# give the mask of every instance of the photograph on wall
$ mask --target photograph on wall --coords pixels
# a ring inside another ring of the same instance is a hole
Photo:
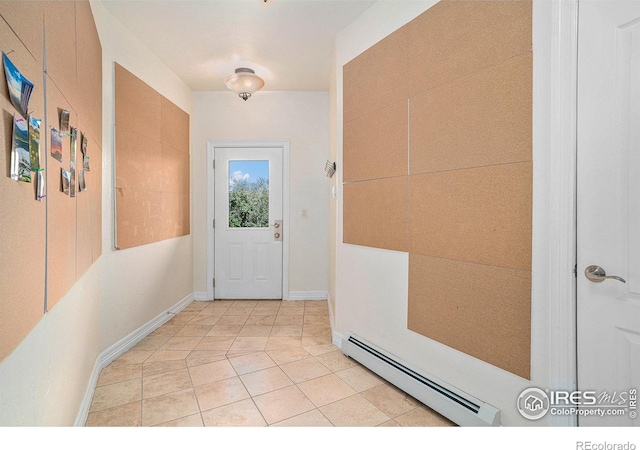
[[[70,196],[75,197],[77,192],[76,183],[76,163],[77,141],[77,128],[71,128],[71,137],[70,160]]]
[[[45,170],[41,169],[37,172],[37,200],[40,201],[46,196],[45,191],[45,182],[44,171]]]
[[[80,192],[88,190],[86,188],[85,174],[84,170],[78,170],[78,188]]]
[[[29,150],[29,141],[27,121],[20,117],[14,116],[13,131],[13,144],[11,156],[11,178],[18,181],[31,182],[31,166]]]
[[[51,156],[62,163],[62,137],[60,133],[53,127],[51,127]]]
[[[70,114],[68,110],[60,110],[60,132],[63,133],[68,133],[69,131],[69,118]]]
[[[3,51],[3,61],[9,94],[13,105],[23,117],[27,117],[28,105],[29,101],[34,85],[29,80],[24,77]]]
[[[88,140],[87,138],[83,133],[81,143],[81,147],[83,166],[83,170],[86,172],[90,172],[89,157],[87,154]]]
[[[29,145],[30,159],[31,171],[35,172],[39,170],[41,166],[40,163],[40,130],[41,120],[29,116]]]
[[[63,193],[67,195],[71,194],[70,193],[70,172],[68,171],[63,168],[61,168],[61,188]]]

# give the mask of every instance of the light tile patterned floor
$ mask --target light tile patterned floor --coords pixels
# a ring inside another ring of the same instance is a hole
[[[453,424],[344,355],[332,342],[326,301],[240,301],[194,302],[103,370],[98,381],[86,426],[345,426],[449,426]]]

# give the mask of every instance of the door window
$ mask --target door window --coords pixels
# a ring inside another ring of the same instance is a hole
[[[265,228],[269,226],[269,160],[229,160],[229,188],[228,205],[229,228]]]

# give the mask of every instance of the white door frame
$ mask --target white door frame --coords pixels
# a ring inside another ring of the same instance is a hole
[[[577,387],[576,280],[574,272],[576,261],[576,231],[577,87],[577,62],[578,0],[533,0],[533,52],[534,62],[533,85],[533,129],[534,191],[533,214],[534,226],[532,279],[534,307],[532,311],[532,330],[547,330],[545,343],[541,342],[541,348],[548,347],[548,389],[574,391]],[[575,416],[551,416],[550,425],[575,426],[577,421]]]
[[[215,232],[213,226],[215,215],[215,181],[214,160],[215,148],[281,148],[283,166],[282,170],[283,178],[282,188],[283,196],[283,245],[282,292],[283,301],[289,299],[289,255],[290,233],[289,208],[289,166],[290,162],[289,141],[207,141],[207,268],[207,299],[214,299],[213,280],[215,276]]]

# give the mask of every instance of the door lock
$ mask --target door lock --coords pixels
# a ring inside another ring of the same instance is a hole
[[[282,221],[281,220],[277,220],[275,221],[274,222],[274,228],[276,231],[274,234],[274,240],[277,241],[282,241],[282,233],[281,229],[282,225]]]

